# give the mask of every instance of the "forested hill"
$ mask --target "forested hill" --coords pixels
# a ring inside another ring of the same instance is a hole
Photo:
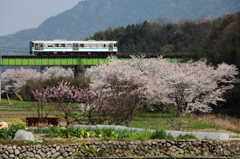
[[[149,22],[145,21],[136,25],[132,24],[125,27],[120,27],[113,29],[110,28],[104,31],[97,32],[92,36],[88,39],[103,40],[118,40],[119,53],[142,53],[146,54],[151,53],[192,53],[196,59],[207,57],[209,61],[214,64],[218,64],[224,61],[229,64],[236,64],[240,69],[240,11],[233,14],[230,14],[211,20],[204,18],[202,18],[197,21],[188,20],[182,21],[178,24],[174,24],[169,22],[164,18],[160,18],[153,22]]]
[[[175,23],[184,18],[190,20],[197,20],[202,17],[207,17],[211,19],[219,17],[225,14],[236,12],[240,7],[240,0],[173,0],[84,0],[86,1],[81,1],[73,8],[55,16],[47,19],[37,28],[24,30],[8,36],[0,37],[0,45],[3,49],[3,53],[7,53],[10,51],[15,52],[18,50],[20,54],[24,52],[20,49],[11,50],[11,48],[28,48],[29,41],[34,39],[43,40],[63,39],[74,40],[83,40],[98,31],[104,30],[110,27],[115,28],[121,26],[125,26],[129,24],[137,24],[146,20],[149,21],[153,21],[160,17],[167,17],[170,22]]]

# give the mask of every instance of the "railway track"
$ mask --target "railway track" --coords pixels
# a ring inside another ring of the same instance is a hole
[[[155,54],[145,54],[128,53],[122,53],[117,55],[118,58],[130,58],[130,55],[142,56],[144,55],[146,59],[147,58],[155,58],[161,56],[163,56],[163,58],[193,58],[194,55],[190,53],[184,53],[186,54],[178,53],[167,53],[159,54],[161,53]],[[26,58],[24,59],[31,58],[45,58],[49,59],[54,58],[101,58],[107,58],[107,56],[103,56],[89,55],[64,55],[46,56],[42,56],[28,55],[30,56],[22,55],[3,55],[2,58]]]

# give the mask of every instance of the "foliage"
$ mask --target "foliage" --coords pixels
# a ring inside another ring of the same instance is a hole
[[[26,127],[26,122],[21,121],[23,120],[17,119],[11,119],[13,120],[9,120],[8,123],[8,124],[10,128],[13,127],[17,129],[25,129]]]
[[[21,93],[27,97],[31,99],[31,97],[27,96],[28,92],[32,92],[28,90],[34,88],[32,87],[38,88],[47,83],[47,80],[45,81],[46,83],[43,83],[39,81],[43,81],[42,80],[47,78],[52,79],[57,79],[56,77],[64,78],[65,77],[73,77],[73,71],[70,69],[65,69],[61,67],[57,66],[48,68],[43,69],[43,73],[38,72],[37,70],[29,68],[25,69],[26,68],[14,69],[6,69],[1,75],[2,81],[1,86],[2,84],[2,93],[8,93],[12,94],[16,92],[19,92],[21,87],[25,85],[27,80],[30,80],[30,84],[29,84],[23,89]],[[36,83],[38,84],[42,84],[38,86],[34,85],[35,79],[36,81],[41,83]],[[50,80],[50,82],[53,82],[55,80]]]
[[[58,77],[62,76],[63,77],[73,77],[74,75],[73,70],[70,68],[66,69],[59,66],[56,66],[52,67],[47,67],[43,70],[42,74],[43,78]]]
[[[60,128],[54,125],[49,127],[49,132],[51,133],[49,133],[51,137],[56,137],[60,136],[61,133]]]
[[[89,79],[82,77],[84,76],[79,76],[75,78],[73,78],[73,72],[71,69],[67,69],[67,70],[61,67],[53,67],[49,68],[46,68],[41,75],[42,76],[36,76],[36,78],[27,78],[24,84],[19,88],[19,93],[23,96],[23,100],[34,101],[35,101],[35,97],[33,93],[31,93],[37,90],[45,89],[49,86],[57,86],[59,82],[65,80],[70,82],[71,84],[80,88],[88,88],[89,83],[90,83]],[[35,109],[36,109],[38,117],[44,118],[50,114],[49,108],[50,110],[50,108],[43,96],[39,94],[41,97],[38,98],[39,102],[33,102],[32,104]],[[23,76],[28,76],[27,74]]]
[[[178,139],[197,139],[197,137],[196,136],[192,134],[188,134],[182,135],[180,133],[180,135],[175,138]]]
[[[59,118],[63,119],[67,122],[67,126],[72,123],[75,122],[81,123],[82,117],[86,116],[91,124],[98,124],[102,123],[106,120],[108,120],[111,110],[107,104],[101,97],[101,92],[97,90],[83,89],[71,85],[69,82],[62,81],[56,86],[49,86],[45,89],[38,90],[32,91],[35,97],[39,104],[37,105],[45,106],[38,109],[39,110],[43,110],[48,106],[49,106],[51,113]],[[84,113],[78,113],[82,111]]]
[[[2,82],[1,81],[2,88],[2,93],[13,93],[18,92],[20,87],[24,85],[26,80],[31,78],[35,79],[39,77],[40,77],[40,73],[33,69],[29,69],[21,68],[19,69],[8,69],[4,72],[1,74],[1,78]]]
[[[6,129],[0,129],[0,138],[7,139],[8,138],[12,138],[12,136],[7,132],[10,132]]]
[[[51,138],[52,137],[62,137],[66,138],[75,137],[81,138],[82,137],[90,137],[90,135],[88,135],[89,134],[91,134],[92,137],[95,137],[92,132],[89,133],[87,135],[87,132],[85,129],[79,128],[78,129],[59,127],[52,125],[54,126],[50,126],[46,128],[37,128],[31,129],[31,128],[28,130],[34,132],[32,133],[43,134],[49,134]]]
[[[45,107],[50,105],[51,113],[67,121],[67,126],[72,123],[77,121],[77,122],[81,123],[81,119],[84,117],[88,118],[89,123],[94,124],[102,124],[107,121],[110,124],[119,124],[124,123],[129,124],[133,117],[133,114],[142,100],[140,95],[142,90],[138,90],[139,86],[135,84],[131,81],[123,81],[119,82],[115,80],[118,78],[109,79],[112,83],[113,88],[112,90],[113,94],[106,97],[102,96],[102,91],[95,89],[81,89],[77,87],[70,85],[70,83],[62,81],[56,86],[49,86],[45,89],[33,91],[34,96],[38,102],[37,107],[39,114],[48,107]],[[81,115],[80,111],[83,111],[84,116]],[[126,93],[121,94],[123,90]],[[121,116],[117,115],[121,112]],[[124,109],[122,108],[124,104]]]
[[[119,125],[122,123],[129,125],[134,116],[135,111],[144,105],[145,102],[144,97],[144,92],[146,88],[145,84],[147,79],[140,70],[138,70],[131,66],[131,62],[127,62],[116,60],[112,56],[111,61],[108,65],[104,64],[87,69],[86,74],[87,77],[91,78],[92,83],[90,85],[92,90],[93,89],[101,90],[102,97],[107,103],[111,108],[111,114],[110,119],[113,120],[108,120],[109,124],[113,124]]]
[[[25,130],[26,126],[26,123],[22,121],[19,119],[13,119],[9,121],[8,122],[8,127],[10,128],[6,129],[0,129],[0,138],[4,138],[5,139],[10,138],[14,138],[16,132],[21,129]]]
[[[207,58],[209,62],[215,65],[222,63],[223,61],[228,64],[233,64],[240,68],[240,35],[239,37],[240,29],[240,11],[232,14],[228,14],[210,21],[210,19],[206,17],[202,17],[196,21],[184,19],[180,19],[177,24],[172,24],[165,18],[159,18],[152,22],[145,21],[138,24],[130,24],[125,27],[121,27],[113,29],[108,29],[104,31],[97,32],[88,39],[102,40],[113,39],[118,41],[119,53],[125,53],[129,54],[136,53],[146,54],[151,53],[191,53],[197,61],[202,58]]]
[[[72,137],[83,138],[94,138],[99,137],[103,139],[101,140],[121,139],[139,139],[143,140],[154,139],[174,139],[171,135],[166,133],[163,129],[154,131],[147,131],[149,130],[143,131],[135,131],[129,132],[125,130],[121,130],[115,131],[111,128],[99,129],[94,130],[89,130],[81,128],[76,129],[70,128],[60,128],[56,126],[51,126],[47,128],[29,129],[29,130],[34,132],[35,133],[45,133],[50,135],[50,137],[61,137],[68,138]]]
[[[113,131],[112,128],[105,128],[101,131],[102,133],[101,134],[105,137],[117,138],[118,136],[119,135],[115,132],[117,131]]]
[[[136,140],[134,139],[141,140],[147,140],[152,138],[152,134],[154,134],[152,132],[145,130],[147,131],[137,131],[129,133],[128,139],[131,139]]]
[[[85,76],[80,76],[73,78],[75,77],[69,76],[71,77],[55,76],[48,76],[47,78],[43,78],[41,77],[36,79],[32,79],[26,80],[26,84],[21,87],[19,92],[22,96],[24,100],[30,101],[34,101],[35,98],[31,92],[32,91],[43,89],[47,88],[47,86],[57,86],[59,82],[63,81],[63,80],[67,81],[72,85],[81,88],[88,88],[89,86],[90,81],[89,79],[84,77]]]
[[[8,133],[11,138],[14,138],[16,132],[21,129],[25,130],[26,128],[26,122],[24,122],[19,119],[13,119],[9,121],[8,124],[9,126]]]
[[[81,102],[79,105],[80,110],[82,110],[85,117],[87,117],[88,121],[88,123],[90,123],[94,125],[97,124],[102,124],[106,121],[112,121],[111,114],[114,111],[113,106],[108,104],[102,97],[102,93],[100,90],[96,90],[84,89],[85,90],[81,90],[81,97],[79,97],[83,99],[76,99]]]
[[[216,65],[222,62],[223,61],[228,64],[233,64],[240,68],[240,37],[240,12],[236,12],[235,14],[231,14],[225,15],[214,20],[212,22],[211,32],[210,33],[202,45],[202,52],[205,52],[204,56],[207,57],[208,61]]]
[[[91,78],[92,84],[89,86],[93,89],[97,89],[102,90],[103,96],[106,101],[113,100],[116,108],[120,108],[119,110],[123,117],[125,112],[132,115],[137,109],[144,105],[145,102],[152,104],[161,103],[175,106],[178,116],[183,116],[190,112],[209,112],[213,109],[209,105],[215,105],[224,100],[222,96],[225,91],[232,88],[238,74],[236,67],[232,65],[228,65],[224,63],[220,64],[216,68],[206,64],[206,60],[200,60],[195,62],[191,61],[184,63],[170,63],[164,60],[160,57],[157,59],[145,59],[141,57],[137,57],[133,56],[133,61],[122,61],[118,60],[113,57],[109,57],[111,61],[108,65],[104,64],[90,68],[86,72],[86,76]],[[118,105],[118,100],[121,103]]]
[[[67,121],[67,125],[68,127],[70,123],[76,121],[76,119],[71,119],[70,117],[73,115],[74,111],[78,111],[80,110],[78,105],[76,104],[73,105],[72,103],[75,102],[75,98],[78,98],[79,92],[77,95],[78,89],[73,86],[71,86],[69,82],[66,82],[62,81],[56,86],[49,86],[45,89],[33,91],[32,92],[38,103],[44,103],[40,105],[47,106],[50,102],[50,109],[51,113],[57,116],[57,117],[65,119]],[[39,109],[43,109],[45,108],[41,108]]]
[[[171,135],[166,133],[163,129],[158,129],[160,130],[156,130],[156,131],[152,133],[151,139],[173,139],[175,138]]]
[[[172,44],[166,44],[168,45],[164,45],[164,46],[160,48],[162,53],[172,53],[172,51],[174,47],[174,45]]]
[[[59,83],[60,82],[64,80],[69,82],[72,85],[79,88],[88,88],[89,83],[90,83],[89,79],[86,78],[82,76],[76,77],[77,78],[70,77],[56,76],[58,77],[52,76],[51,76],[47,78],[40,78],[33,80],[34,79],[27,80],[25,85],[20,88],[20,94],[22,94],[24,100],[32,101],[36,101],[35,95],[33,92],[37,91],[38,90],[47,89],[45,88],[50,87],[57,86]],[[44,97],[44,94],[39,93],[39,98],[36,100],[39,102],[32,102],[32,105],[37,112],[38,116],[39,117],[43,118],[49,115],[50,113],[50,111],[49,111],[51,107],[46,103],[48,103]]]
[[[129,54],[134,53],[142,53],[146,54],[153,53],[175,53],[182,52],[192,53],[196,51],[199,45],[198,43],[202,41],[208,33],[211,28],[211,24],[209,19],[201,20],[203,19],[196,20],[198,21],[186,20],[180,21],[179,24],[174,24],[166,20],[166,22],[159,22],[159,18],[153,22],[149,22],[145,21],[141,23],[137,24],[128,25],[125,27],[121,27],[114,29],[108,29],[104,31],[96,32],[90,39],[100,40],[104,40],[108,37],[112,39],[109,35],[113,36],[119,43],[119,53],[127,53]]]

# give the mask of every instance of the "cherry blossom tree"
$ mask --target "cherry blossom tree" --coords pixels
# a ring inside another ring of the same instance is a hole
[[[169,63],[160,57],[156,59],[145,59],[142,57],[132,57],[133,61],[122,61],[115,59],[117,58],[110,57],[111,62],[107,65],[105,64],[93,67],[87,70],[86,75],[90,77],[92,82],[91,88],[101,89],[106,97],[111,96],[113,92],[112,91],[113,84],[109,83],[109,79],[114,73],[115,81],[122,81],[120,80],[132,81],[141,88],[145,88],[142,94],[142,98],[144,98],[150,103],[158,103],[171,104],[176,105],[177,115],[182,116],[189,112],[199,111],[204,112],[209,112],[212,110],[210,105],[217,105],[219,101],[224,101],[222,96],[225,91],[232,88],[235,81],[236,81],[237,69],[234,65],[221,64],[216,67],[206,64],[206,60],[201,60],[196,62],[178,63]],[[124,93],[123,89],[121,93]]]
[[[60,76],[65,77],[73,77],[74,75],[74,73],[72,69],[70,68],[65,69],[65,68],[59,66],[56,66],[52,67],[47,67],[43,70],[42,75],[43,78],[48,78],[53,76],[58,77]]]
[[[108,65],[104,64],[97,66],[91,68],[86,71],[86,76],[91,78],[92,84],[90,85],[92,89],[97,89],[102,91],[103,100],[107,101],[111,108],[115,110],[111,115],[115,117],[111,119],[113,123],[118,124],[124,123],[128,126],[134,115],[135,111],[144,105],[145,99],[145,93],[147,80],[148,80],[142,71],[133,67],[131,61],[122,61],[118,60],[113,57],[110,57],[111,61]]]
[[[39,72],[36,70],[29,68],[25,69],[21,67],[20,69],[8,69],[4,72],[1,74],[2,82],[1,80],[2,88],[2,93],[13,93],[18,92],[19,88],[24,85],[26,80],[32,78],[37,78],[41,76],[40,72]]]
[[[135,114],[135,112],[145,104],[144,92],[146,88],[142,84],[135,81],[134,76],[129,79],[118,79],[116,74],[109,77],[108,82],[106,85],[110,85],[111,93],[108,93],[107,97],[106,95],[104,99],[105,100],[106,100],[109,105],[109,107],[113,110],[110,115],[112,120],[108,122],[110,123],[108,124],[114,124],[118,125],[123,124],[130,126],[130,122],[131,122]]]
[[[57,66],[48,68],[45,68],[43,72],[44,73],[41,73],[34,69],[28,68],[27,69],[20,67],[22,68],[16,69],[6,69],[6,71],[1,74],[2,81],[1,86],[2,84],[2,93],[13,93],[18,92],[20,87],[21,87],[25,84],[26,80],[31,79],[44,78],[48,78],[53,76],[72,77],[73,77],[73,70],[69,68],[70,69],[65,69],[61,67]]]
[[[104,122],[108,121],[112,121],[112,117],[111,115],[114,111],[110,105],[108,105],[108,103],[102,99],[101,93],[102,92],[98,90],[82,89],[77,93],[78,95],[79,96],[75,97],[79,104],[80,109],[83,111],[83,117],[87,117],[88,121],[87,125],[88,124],[90,123],[94,125],[99,124],[104,124]],[[80,124],[80,121],[79,122]]]
[[[173,64],[174,67],[172,67],[171,74],[165,79],[166,83],[166,90],[160,95],[162,99],[161,101],[165,103],[171,103],[177,106],[177,115],[182,116],[189,112],[193,112],[197,111],[202,112],[209,112],[212,110],[211,105],[216,105],[217,107],[219,101],[226,101],[222,97],[223,93],[227,90],[233,88],[233,84],[236,80],[236,76],[238,73],[236,67],[232,65],[222,64],[218,65],[216,68],[212,66],[206,64],[206,60],[201,60],[197,62],[192,62],[192,61],[185,63]]]

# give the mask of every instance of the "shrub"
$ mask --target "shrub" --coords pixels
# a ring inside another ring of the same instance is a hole
[[[85,131],[83,128],[73,129],[72,127],[70,130],[70,135],[75,137],[79,137],[79,138],[83,136]]]
[[[8,130],[4,128],[2,129],[0,129],[0,138],[4,139],[11,138],[11,136],[9,136]]]
[[[151,139],[174,139],[174,137],[170,134],[168,133],[167,135],[166,131],[165,131],[162,129],[158,130],[156,130],[156,131],[152,133]]]
[[[175,138],[178,139],[197,139],[197,137],[196,136],[192,134],[188,134],[182,135],[180,133],[180,135]]]
[[[50,133],[51,138],[52,137],[56,137],[60,136],[61,132],[60,128],[54,125],[52,126],[51,126],[48,128]]]
[[[115,131],[111,128],[104,128],[102,131],[103,138],[104,137],[117,138],[118,136],[118,132]]]
[[[26,122],[24,122],[19,119],[13,119],[8,122],[9,129],[0,129],[0,138],[6,139],[9,138],[14,138],[15,134],[18,130],[23,129],[23,131],[26,127]]]
[[[26,129],[26,122],[21,121],[23,120],[17,119],[13,119],[9,121],[8,122],[9,128],[13,127],[19,129]]]

